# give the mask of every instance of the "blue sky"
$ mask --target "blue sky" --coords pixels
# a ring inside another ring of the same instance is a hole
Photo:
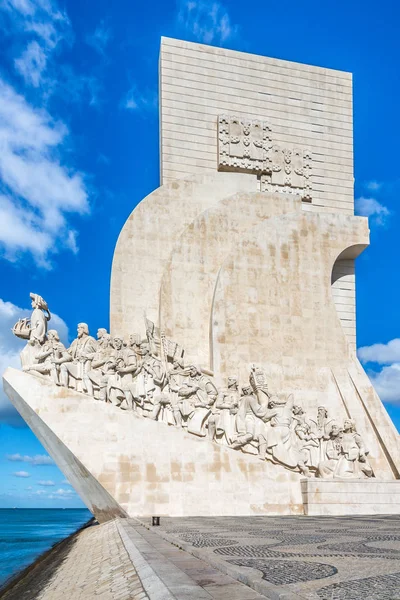
[[[110,272],[113,251],[120,228],[136,204],[159,185],[158,126],[158,55],[161,34],[279,58],[350,71],[354,73],[355,198],[358,213],[370,216],[371,245],[357,261],[357,332],[361,358],[395,422],[400,430],[400,377],[399,246],[398,235],[400,219],[397,203],[400,184],[397,141],[400,135],[398,108],[400,86],[398,25],[400,10],[395,1],[346,0],[273,3],[257,0],[220,2],[191,0],[138,3],[126,0],[66,0],[0,0],[0,351],[0,370],[16,364],[21,344],[10,333],[10,327],[29,306],[29,292],[41,293],[59,318],[57,325],[65,341],[73,339],[77,321],[87,321],[92,331],[108,325]],[[47,454],[0,392],[0,506],[83,506]]]

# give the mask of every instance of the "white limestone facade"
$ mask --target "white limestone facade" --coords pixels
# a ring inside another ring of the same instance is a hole
[[[160,59],[160,178],[162,183],[196,174],[213,174],[217,171],[218,137],[218,117],[225,114],[268,122],[273,143],[300,146],[308,149],[312,155],[312,202],[302,207],[306,210],[354,215],[352,74],[344,72],[163,37],[161,42]],[[353,348],[356,347],[355,269],[354,261],[346,260],[335,265],[332,281],[332,293],[343,328]],[[254,190],[260,190],[260,178],[252,175]]]
[[[84,500],[102,521],[116,515],[343,514],[400,512],[400,445],[397,431],[356,356],[355,259],[369,244],[368,219],[353,215],[352,87],[351,74],[163,38],[160,61],[160,131],[161,185],[136,206],[120,232],[113,259],[110,296],[110,333],[100,327],[96,341],[85,322],[78,325],[77,337],[67,349],[49,323],[51,315],[45,300],[32,292],[32,317],[18,321],[12,331],[28,342],[21,356],[25,374],[10,369],[3,375],[6,393]]]

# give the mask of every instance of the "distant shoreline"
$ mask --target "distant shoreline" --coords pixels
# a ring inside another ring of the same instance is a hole
[[[77,537],[83,530],[98,523],[95,518],[91,517],[87,522],[65,538],[55,543],[49,549],[45,551],[29,565],[8,578],[0,588],[0,598],[10,597],[11,600],[14,589],[29,575],[38,576],[32,572],[39,567],[44,567],[54,562],[55,569],[73,545]],[[23,509],[14,509],[17,510],[25,510]],[[45,580],[42,585],[45,585]]]

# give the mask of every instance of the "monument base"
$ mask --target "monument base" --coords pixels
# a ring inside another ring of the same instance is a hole
[[[386,481],[373,478],[361,480],[337,480],[305,479],[301,481],[301,486],[304,505],[304,514],[310,516],[333,516],[377,514],[400,514],[400,480]]]

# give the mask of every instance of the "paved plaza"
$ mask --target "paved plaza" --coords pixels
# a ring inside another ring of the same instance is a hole
[[[288,517],[255,517],[163,518],[161,527],[152,529],[170,540],[228,574],[242,581],[269,598],[321,600],[400,600],[400,516],[317,517]]]

